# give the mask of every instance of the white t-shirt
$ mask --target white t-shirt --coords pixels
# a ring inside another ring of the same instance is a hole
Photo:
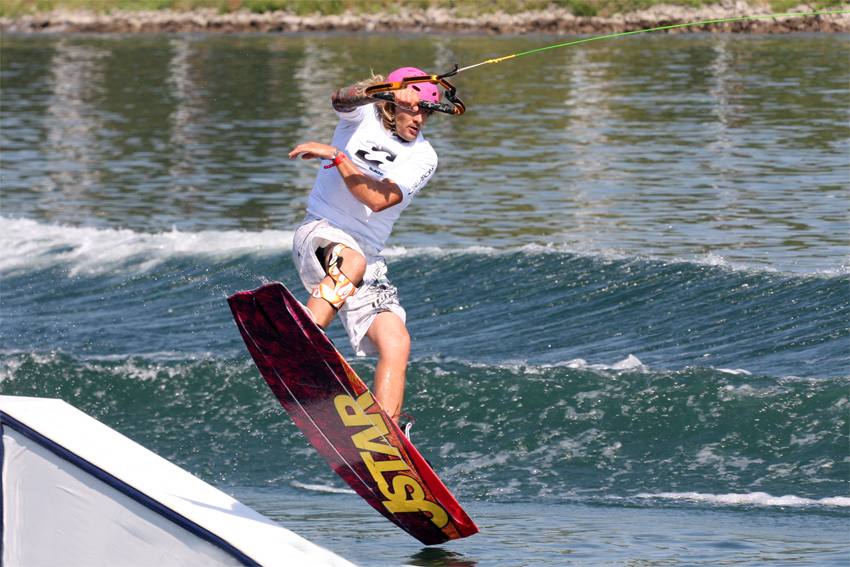
[[[370,103],[348,112],[337,112],[340,121],[336,128],[331,145],[339,149],[366,175],[376,180],[390,179],[399,186],[403,195],[403,201],[380,212],[373,212],[351,194],[336,168],[320,169],[308,199],[307,214],[324,219],[375,250],[366,251],[377,255],[383,248],[392,230],[393,225],[418,191],[426,185],[436,169],[438,160],[436,153],[420,132],[412,142],[407,142],[388,132],[383,128],[376,106]],[[329,165],[331,161],[323,161],[322,166]]]

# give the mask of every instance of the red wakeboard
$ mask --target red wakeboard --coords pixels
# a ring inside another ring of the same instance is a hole
[[[240,292],[228,298],[234,318],[251,355],[270,388],[297,426],[329,464],[351,488],[384,516],[424,544],[429,545],[469,536],[478,532],[478,528],[420,454],[374,398],[366,386],[310,317],[305,309],[281,283],[273,283],[251,291]]]

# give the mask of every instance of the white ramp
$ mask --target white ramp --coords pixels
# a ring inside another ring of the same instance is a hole
[[[60,400],[7,396],[0,396],[2,491],[2,565],[15,566],[177,566],[250,565],[298,567],[347,566],[352,564],[283,528],[215,488]]]

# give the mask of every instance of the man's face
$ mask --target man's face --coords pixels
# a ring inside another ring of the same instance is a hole
[[[407,141],[413,141],[419,134],[431,112],[420,109],[417,113],[397,106],[395,108],[395,118],[396,134],[403,139]]]

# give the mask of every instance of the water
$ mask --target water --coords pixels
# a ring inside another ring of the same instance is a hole
[[[634,37],[594,42],[476,69],[455,79],[469,110],[464,117],[434,116],[425,131],[441,156],[437,175],[400,220],[385,255],[408,312],[413,345],[405,410],[417,417],[414,440],[483,531],[465,540],[425,549],[352,495],[284,415],[250,361],[223,300],[234,292],[279,279],[303,295],[289,257],[291,232],[301,219],[316,165],[290,162],[285,155],[298,142],[329,140],[335,121],[325,102],[332,89],[376,72],[412,63],[434,72],[560,42],[564,38],[361,35],[187,36],[4,36],[0,41],[2,200],[0,214],[2,317],[0,393],[62,398],[293,530],[361,565],[848,565],[850,375],[848,186],[850,182],[850,46],[847,35]],[[375,359],[354,359],[339,326],[330,334],[363,377],[373,374]]]

